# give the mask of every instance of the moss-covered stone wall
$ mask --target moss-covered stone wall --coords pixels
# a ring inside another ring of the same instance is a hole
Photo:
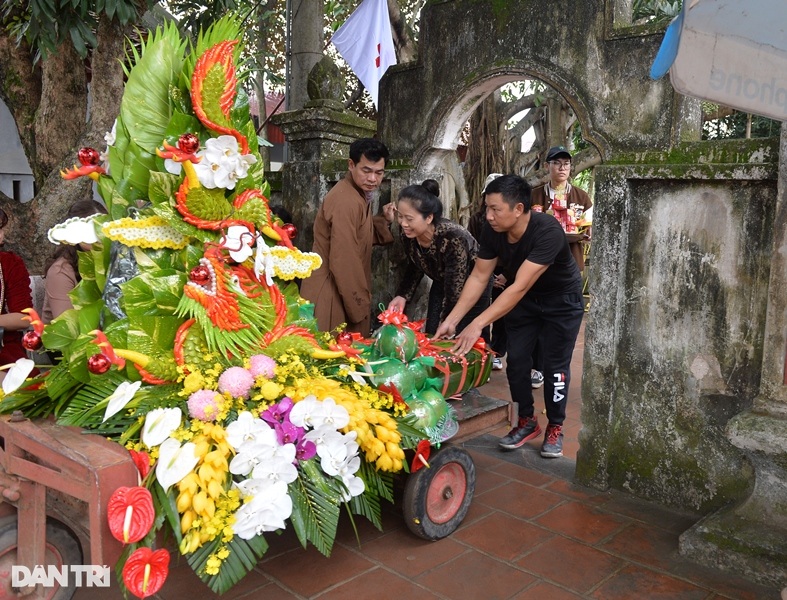
[[[724,431],[730,418],[751,407],[759,389],[777,192],[777,140],[750,140],[736,142],[683,144],[668,152],[619,153],[612,162],[597,168],[591,277],[591,310],[586,331],[583,382],[583,423],[577,467],[577,479],[592,486],[620,488],[663,503],[706,512],[747,496],[753,473],[742,453],[728,442]]]

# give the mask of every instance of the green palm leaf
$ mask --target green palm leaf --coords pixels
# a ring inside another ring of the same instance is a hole
[[[315,459],[301,463],[298,479],[289,485],[289,492],[293,501],[293,509],[290,520],[301,543],[305,548],[310,541],[324,556],[329,556],[335,539],[340,512],[339,508],[341,493],[336,483],[324,474]]]
[[[244,540],[236,536],[227,544],[229,555],[224,561],[218,575],[209,575],[204,571],[209,557],[218,550],[220,543],[219,538],[205,544],[192,554],[187,555],[187,561],[203,582],[207,584],[215,593],[222,594],[239,582],[249,571],[255,567],[258,561],[268,551],[268,544],[264,537],[260,535],[248,540]]]

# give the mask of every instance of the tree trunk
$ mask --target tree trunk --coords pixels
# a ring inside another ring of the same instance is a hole
[[[387,0],[389,19],[391,23],[394,44],[398,62],[403,63],[415,60],[417,56],[417,48],[413,40],[412,32],[407,22],[403,17],[397,0]]]

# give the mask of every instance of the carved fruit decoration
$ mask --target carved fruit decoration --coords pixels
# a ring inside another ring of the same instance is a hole
[[[28,331],[23,335],[22,340],[22,345],[26,350],[33,351],[38,350],[42,345],[41,335],[34,331]]]
[[[93,148],[89,147],[82,147],[78,152],[78,159],[81,164],[86,166],[89,165],[95,165],[99,164],[100,160],[100,155],[98,151]]]
[[[89,357],[87,363],[88,370],[95,375],[106,373],[111,367],[111,362],[108,357],[101,353],[99,353]]]

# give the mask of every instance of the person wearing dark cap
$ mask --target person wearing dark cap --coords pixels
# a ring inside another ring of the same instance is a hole
[[[449,338],[456,334],[458,324],[482,295],[496,266],[501,265],[510,282],[495,301],[456,336],[453,351],[463,356],[471,349],[485,326],[504,315],[508,339],[508,367],[506,372],[513,402],[517,402],[519,418],[515,427],[499,441],[499,448],[512,451],[540,435],[541,431],[535,412],[530,377],[533,347],[540,340],[544,367],[544,397],[548,422],[540,454],[547,459],[562,456],[563,440],[562,426],[564,422],[570,378],[570,363],[583,316],[582,282],[576,262],[571,255],[565,234],[553,216],[531,211],[531,188],[524,179],[515,175],[504,175],[491,182],[486,189],[487,222],[481,232],[480,247],[474,267],[455,306],[434,334],[438,338]]]
[[[581,241],[589,237],[577,231],[576,224],[585,212],[592,206],[592,202],[585,191],[573,185],[569,182],[572,164],[572,154],[563,146],[554,146],[547,151],[546,160],[548,166],[549,182],[532,190],[532,204],[535,210],[540,210],[544,212],[551,212],[560,224],[567,236],[571,252],[578,266],[581,273],[584,269],[584,259]]]

